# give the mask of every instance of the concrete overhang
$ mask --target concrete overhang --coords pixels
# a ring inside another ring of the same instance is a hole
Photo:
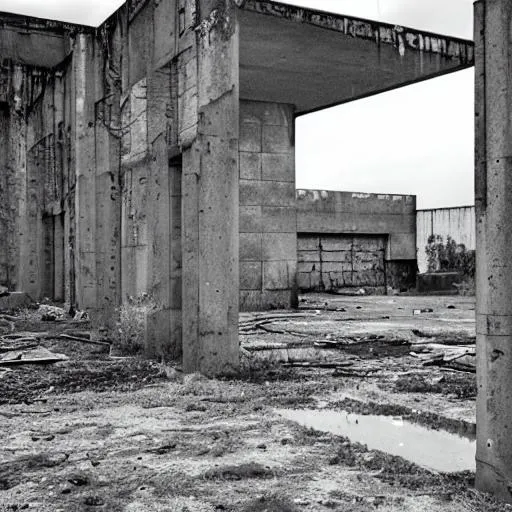
[[[448,37],[399,26],[287,5],[265,0],[239,0],[240,42],[240,97],[244,99],[287,103],[296,105],[296,114],[301,115],[474,66],[474,45],[472,41]]]
[[[69,35],[78,32],[89,32],[95,30],[91,27],[8,13],[0,12],[0,62],[10,60],[19,64],[41,68],[54,68],[64,61],[70,52],[70,46]]]

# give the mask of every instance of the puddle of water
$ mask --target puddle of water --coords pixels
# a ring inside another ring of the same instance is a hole
[[[475,471],[476,441],[472,438],[463,437],[443,431],[432,430],[404,420],[398,417],[354,414],[343,411],[317,410],[296,410],[280,409],[276,412],[283,417],[313,429],[346,437],[355,442],[366,444],[369,449],[374,449],[398,456],[431,470],[443,472],[454,472],[468,470]]]

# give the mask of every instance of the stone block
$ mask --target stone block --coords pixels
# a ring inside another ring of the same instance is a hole
[[[298,250],[304,250],[309,251],[314,250],[318,250],[320,246],[320,240],[318,236],[303,235],[299,234],[297,241]]]
[[[353,240],[352,236],[341,237],[336,237],[321,237],[320,243],[323,251],[350,251],[352,248]]]
[[[322,267],[321,267],[323,272],[340,272],[344,271],[351,270],[352,267],[350,263],[336,262],[322,262]]]
[[[352,251],[322,251],[322,261],[329,262],[348,263],[352,261],[353,255]]]
[[[359,272],[366,271],[375,270],[378,266],[378,262],[376,261],[360,261],[359,262],[357,258],[354,258],[353,266],[354,270]]]
[[[262,233],[240,233],[239,240],[240,261],[262,261]]]
[[[320,265],[317,261],[317,263],[313,262],[300,262],[300,260],[297,264],[298,272],[305,273],[310,273],[312,272],[320,269]]]
[[[322,272],[322,280],[325,291],[334,290],[341,287],[345,285],[344,277],[342,272]]]
[[[283,290],[289,288],[288,269],[287,261],[264,261],[263,266],[263,289],[268,290]]]
[[[262,262],[256,262],[240,261],[240,290],[262,290]]]
[[[292,307],[293,299],[293,291],[289,290],[267,290],[262,292],[261,299],[261,305],[262,309],[266,310],[271,309],[289,309]]]
[[[251,180],[240,179],[239,184],[239,201],[241,205],[249,206],[254,205],[289,207],[294,207],[295,199],[295,188],[293,183],[283,182],[270,182]]]
[[[261,232],[263,228],[262,215],[262,207],[258,206],[239,206],[239,229],[240,233],[257,233]]]
[[[293,151],[292,131],[288,126],[264,125],[262,128],[261,151],[265,153],[289,153]]]
[[[295,208],[295,187],[294,183],[288,182],[267,182],[264,181],[260,182],[261,192],[261,204],[265,206],[279,206],[283,207],[286,206]]]
[[[241,289],[239,302],[240,306],[240,311],[258,311],[262,310],[262,292],[253,290],[245,290]]]
[[[271,232],[292,233],[296,233],[296,211],[294,207],[266,206],[262,206],[262,231]]]
[[[345,271],[347,272],[343,272],[343,279],[345,286],[353,286],[354,284],[353,274],[355,274],[351,271]]]
[[[353,250],[358,251],[372,252],[380,250],[384,250],[385,244],[385,237],[366,236],[354,236],[353,241]]]
[[[262,164],[261,159],[261,154],[254,152],[249,152],[241,151],[239,159],[240,171],[240,179],[257,180],[261,179]]]
[[[262,146],[262,129],[261,125],[254,123],[241,123],[240,127],[239,144],[239,150],[245,152],[253,152],[260,153]]]
[[[299,250],[297,253],[297,257],[299,262],[313,262],[320,263],[321,259],[320,258],[320,252],[318,251],[309,251]]]
[[[294,153],[263,153],[261,156],[261,176],[263,180],[290,182],[295,182],[295,170]]]
[[[262,244],[262,257],[264,261],[292,260],[296,260],[297,254],[296,233],[263,233]]]

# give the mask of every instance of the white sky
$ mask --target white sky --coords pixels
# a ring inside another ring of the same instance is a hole
[[[429,208],[473,204],[473,69],[460,72],[340,106],[299,118],[297,122],[296,150],[297,154],[297,187],[368,192],[414,194],[418,195],[418,208]],[[472,0],[280,0],[287,3],[408,26],[451,36],[472,39]],[[0,0],[0,10],[91,25],[97,25],[122,4],[123,0]]]

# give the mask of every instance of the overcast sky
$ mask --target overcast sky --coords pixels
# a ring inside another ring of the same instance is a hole
[[[297,154],[297,187],[384,193],[413,194],[418,195],[418,208],[429,208],[473,204],[473,70],[470,69],[299,118],[297,122],[296,150]],[[281,0],[287,3],[408,26],[447,35],[472,39],[472,0]],[[122,4],[122,0],[0,0],[0,10],[85,24],[97,25]]]

